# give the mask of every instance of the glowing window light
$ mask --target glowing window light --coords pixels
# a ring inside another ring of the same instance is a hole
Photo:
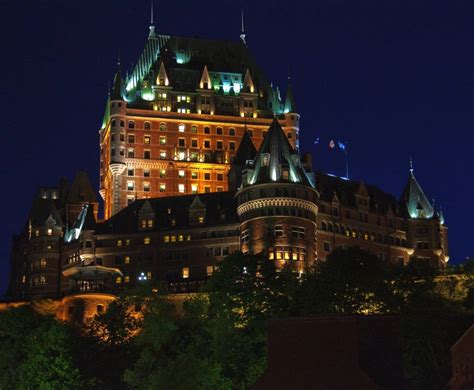
[[[182,270],[182,278],[185,279],[189,278],[189,269],[188,267],[184,267]]]
[[[184,132],[185,130],[185,125],[183,124],[179,124],[178,129],[179,132]]]

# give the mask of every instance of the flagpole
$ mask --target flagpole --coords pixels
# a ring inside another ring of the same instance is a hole
[[[344,151],[345,152],[346,166],[346,178],[349,179],[349,166],[348,157],[347,146]]]

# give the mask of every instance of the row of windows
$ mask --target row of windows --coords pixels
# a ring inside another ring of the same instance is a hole
[[[296,197],[317,202],[316,194],[311,191],[304,189],[302,190],[298,189],[298,191],[294,188],[289,188],[273,187],[275,188],[260,189],[258,192],[250,190],[243,193],[240,198],[242,203],[252,200],[257,199],[271,197]]]
[[[47,266],[47,260],[45,259],[39,259],[41,260],[36,260],[30,264],[30,266],[31,270],[36,269],[42,268],[46,268]]]
[[[30,285],[35,286],[43,286],[47,284],[47,281],[46,276],[42,275],[40,276],[35,276],[30,279]]]
[[[263,216],[291,216],[300,217],[308,219],[315,219],[315,214],[312,212],[305,209],[296,208],[292,207],[268,207],[264,208],[251,210],[246,212],[241,215],[241,220],[251,219]]]
[[[321,230],[332,232],[350,237],[355,238],[374,241],[382,243],[387,244],[389,243],[393,245],[406,247],[406,240],[396,237],[385,235],[378,233],[361,232],[356,229],[351,228],[350,226],[346,228],[347,227],[338,224],[328,223],[322,220],[321,225]]]
[[[200,147],[198,140],[193,138],[188,145],[189,147],[194,148],[200,148],[211,149],[211,141],[213,140],[207,139],[205,141],[204,139]],[[224,150],[224,140],[215,140],[215,149]],[[144,135],[143,138],[143,144],[148,145],[153,144],[152,139],[150,135]],[[168,144],[168,138],[165,136],[160,136],[158,140],[159,145],[163,146]],[[135,135],[129,134],[127,138],[128,144],[132,144],[136,143]],[[178,138],[178,147],[186,147],[186,138]],[[229,150],[233,151],[236,149],[236,145],[235,141],[229,141],[227,145]],[[134,157],[134,149],[129,147],[128,152],[128,157]],[[120,141],[124,143],[125,139],[124,134],[120,134]],[[112,133],[111,138],[111,142],[115,142],[115,134]]]
[[[221,127],[215,127],[215,135],[222,135],[235,136],[236,132],[235,128],[229,128],[225,130]],[[186,124],[180,123],[178,126],[178,132],[186,132],[187,128],[189,129],[189,132],[193,134],[198,134],[198,125],[192,125],[188,127],[187,126]],[[118,122],[121,128],[125,127],[125,121],[123,120],[117,121],[116,119],[112,119],[111,124],[112,129],[116,127]],[[143,122],[143,130],[152,130],[153,126],[151,122]],[[167,131],[168,129],[167,123],[161,122],[159,125],[159,131]],[[211,134],[211,127],[205,125],[202,130],[202,134]],[[127,125],[128,129],[135,129],[136,125],[135,121],[128,121]]]
[[[35,242],[32,242],[30,247],[32,251],[43,250],[52,250],[54,247],[54,242],[49,241],[47,242],[39,242],[33,241]]]
[[[284,226],[282,225],[275,225],[273,226],[268,226],[267,229],[267,236],[272,237],[282,237],[286,236]],[[300,226],[291,226],[290,231],[291,237],[296,238],[304,239],[305,237],[305,228]]]
[[[306,261],[306,249],[298,247],[275,246],[268,249],[269,260],[283,260]]]
[[[52,228],[48,228],[46,231],[46,235],[48,236],[52,236],[53,234],[53,230]],[[40,237],[40,233],[41,233],[39,229],[35,229],[37,230],[34,230],[34,237]],[[30,239],[31,237],[31,231],[30,233]]]
[[[191,194],[197,194],[199,191],[199,183],[193,183],[189,186],[191,186]],[[127,191],[133,191],[137,190],[136,185],[135,187],[135,182],[131,181],[127,181]],[[142,190],[145,192],[151,192],[151,184],[148,182],[144,182]],[[183,182],[178,185],[178,193],[186,193],[186,186]],[[166,183],[159,183],[158,188],[159,192],[166,192],[167,188]],[[211,186],[204,186],[204,193],[211,193]],[[218,186],[216,188],[216,192],[223,192],[225,187]],[[134,201],[135,199],[130,198],[131,202],[130,203]]]
[[[159,169],[159,178],[167,178],[169,170],[163,169]],[[202,175],[202,179],[208,181],[212,180],[212,172],[204,172]],[[224,181],[224,173],[218,171],[215,175],[215,180],[220,181]],[[177,173],[179,179],[186,179],[186,171],[179,169]],[[199,180],[199,173],[195,171],[191,171],[191,179],[195,180]],[[151,177],[151,173],[152,173],[150,169],[143,169],[143,177]],[[127,176],[135,176],[135,169],[130,167],[127,171]],[[175,172],[175,170],[171,170],[171,172]]]
[[[369,223],[369,214],[360,212],[358,214],[358,221],[365,223]],[[395,228],[396,226],[395,219],[389,217],[386,224],[391,228]],[[357,217],[352,214],[350,210],[345,210],[345,214],[344,214],[346,219],[353,219],[353,215],[355,220]],[[339,207],[332,207],[331,214],[335,216],[340,216]],[[319,207],[319,212],[322,214],[326,214],[326,206],[322,204]],[[382,220],[380,216],[377,216],[376,222],[378,226],[382,225]],[[367,202],[366,200],[363,201]]]
[[[189,154],[187,150],[179,150],[174,154],[167,155],[169,153],[165,150],[158,150],[158,157],[154,156],[153,158],[158,158],[164,160],[170,158],[181,161],[190,161],[211,162],[212,158],[210,151],[208,151],[202,155],[201,157],[199,151],[189,152]],[[129,148],[127,151],[127,158],[137,158],[134,148]],[[142,159],[152,159],[152,150],[144,150]],[[221,163],[223,162],[223,151],[215,156],[216,162]],[[121,147],[119,149],[119,156],[125,157],[125,148]],[[116,148],[111,148],[111,157],[116,156]],[[205,145],[203,149],[210,149],[210,146]],[[101,161],[101,168],[103,168],[103,161]]]

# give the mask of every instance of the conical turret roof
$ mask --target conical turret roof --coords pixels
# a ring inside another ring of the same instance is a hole
[[[408,182],[401,196],[401,202],[406,208],[409,217],[417,219],[418,218],[423,218],[425,219],[432,218],[434,214],[434,209],[432,205],[424,193],[421,187],[417,181],[413,173],[413,169],[410,169],[410,174]]]
[[[253,170],[248,179],[248,184],[255,184],[277,182],[289,182],[305,184],[314,187],[314,183],[308,174],[301,165],[299,154],[293,148],[287,139],[278,120],[274,119],[256,155],[253,165]]]

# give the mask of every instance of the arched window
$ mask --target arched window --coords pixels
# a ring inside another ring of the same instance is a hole
[[[335,223],[334,228],[335,233],[339,233],[338,234],[340,233],[340,228],[338,224],[336,224]]]
[[[128,123],[128,127],[131,129],[135,128],[135,122],[133,121],[129,121]]]
[[[229,136],[235,136],[235,129],[233,128],[229,128]]]
[[[144,122],[144,129],[146,130],[150,130],[151,128],[151,123],[149,122]]]
[[[327,231],[327,226],[326,222],[323,221],[321,224],[321,228],[322,230]]]
[[[328,231],[333,232],[333,224],[332,223],[328,223]]]
[[[352,237],[355,238],[357,238],[357,230],[355,229],[350,233],[352,233]]]
[[[166,131],[167,127],[166,123],[162,123],[164,122],[160,123],[160,131]]]
[[[116,121],[114,118],[111,122],[111,126],[114,127],[116,126]]]

